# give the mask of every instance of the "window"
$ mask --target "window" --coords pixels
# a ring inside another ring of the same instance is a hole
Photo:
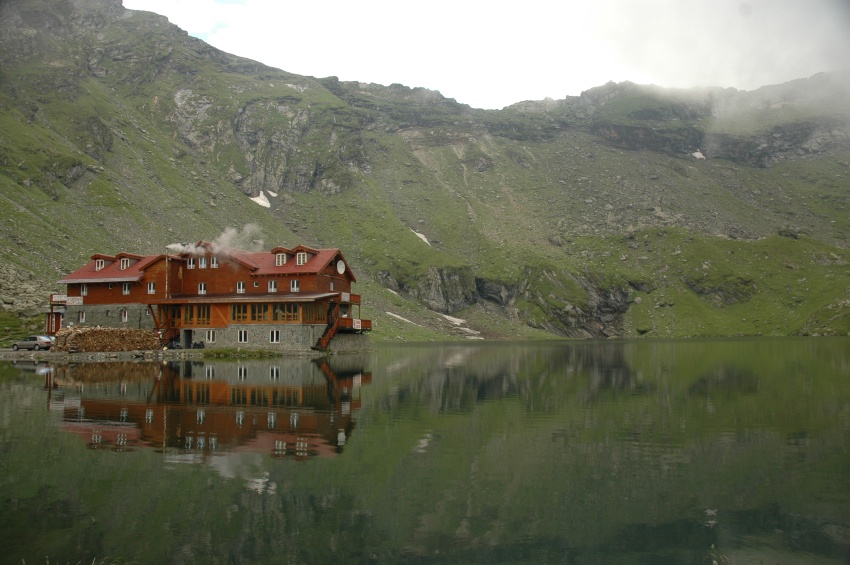
[[[280,367],[278,366],[271,366],[270,369],[270,378],[272,381],[276,381],[280,380]]]
[[[277,253],[276,256],[276,266],[281,266],[286,264],[286,254],[284,253]]]
[[[251,304],[251,321],[268,321],[269,316],[268,311],[268,307],[269,305],[265,303],[259,304]]]
[[[183,325],[194,325],[195,321],[195,310],[193,305],[189,304],[184,308],[183,313]]]
[[[307,253],[305,252],[298,252],[296,255],[296,264],[299,265],[303,265],[307,263]]]
[[[298,279],[294,279],[290,281],[290,292],[299,292],[300,288],[300,284]]]
[[[196,317],[196,323],[200,325],[209,325],[210,321],[211,310],[211,306],[208,304],[197,304],[196,307],[197,314]]]
[[[280,343],[280,330],[271,330],[270,333],[270,343]]]
[[[207,266],[207,258],[205,257],[202,257],[198,258],[198,268],[201,269],[205,269]]]
[[[121,258],[120,263],[120,269],[123,270],[127,269],[130,265],[130,259],[128,258]]]
[[[154,294],[156,293],[155,286],[155,282],[149,282],[147,285],[147,293],[150,294]]]
[[[271,293],[276,293],[277,291],[277,281],[275,280],[269,280],[268,283],[268,292]]]
[[[126,323],[128,320],[128,310],[126,309],[122,309],[121,312],[121,322]]]
[[[125,295],[129,295],[130,293],[130,283],[124,282],[126,283],[122,283],[122,294]]]
[[[259,288],[259,281],[256,281],[256,279],[253,283],[253,287],[255,288]]]
[[[98,271],[102,270],[105,266],[105,261],[102,259],[96,259],[95,262],[95,270]]]
[[[219,267],[219,263],[217,255],[212,257],[210,257],[210,268],[217,268]]]
[[[285,303],[274,305],[273,312],[273,321],[288,321],[290,322],[299,320],[299,304]]]
[[[231,304],[231,317],[232,321],[241,321],[243,322],[248,320],[248,304]]]
[[[206,379],[211,380],[214,378],[215,374],[215,367],[212,365],[205,365],[205,375]],[[209,336],[209,331],[208,334]]]
[[[87,284],[81,284],[80,287],[80,296],[87,296],[88,292]]]
[[[195,259],[192,257],[191,257],[187,259],[187,269],[194,269],[195,267]]]
[[[198,294],[201,295],[205,295],[206,293],[206,283],[202,282],[198,284]]]
[[[336,282],[332,279],[330,282],[330,291],[334,291],[335,283]]]
[[[240,343],[247,343],[248,341],[248,331],[246,330],[239,330],[238,333],[238,337],[237,342]]]
[[[216,331],[214,330],[207,330],[206,333],[206,340],[204,340],[208,343],[215,343],[216,339]]]
[[[238,366],[238,377],[241,381],[246,379],[248,375],[248,371],[246,366],[242,365]],[[240,333],[243,331],[245,330],[241,330]]]
[[[236,292],[240,294],[245,293],[245,282],[243,281],[238,281],[237,283]]]
[[[86,315],[85,311],[80,310],[78,314],[78,322],[81,323],[85,323],[86,319]]]

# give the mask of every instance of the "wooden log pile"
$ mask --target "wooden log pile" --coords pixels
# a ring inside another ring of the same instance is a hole
[[[161,363],[155,362],[122,361],[67,363],[63,364],[57,363],[53,364],[54,374],[54,382],[62,386],[66,386],[76,383],[145,382],[151,382],[161,374],[162,368]]]
[[[117,352],[160,349],[160,342],[157,332],[150,330],[90,327],[74,327],[61,330],[56,334],[56,340],[51,350],[74,353],[83,352]]]

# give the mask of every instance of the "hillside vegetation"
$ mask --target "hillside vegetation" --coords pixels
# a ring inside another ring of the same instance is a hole
[[[4,309],[30,316],[42,309],[57,280],[98,252],[161,253],[169,243],[226,237],[229,243],[246,247],[305,244],[341,248],[358,276],[357,291],[365,296],[364,316],[374,319],[376,340],[569,336],[588,337],[850,334],[850,213],[850,72],[834,72],[748,92],[720,88],[684,91],[613,82],[564,100],[524,101],[499,111],[476,110],[427,89],[344,82],[295,75],[218,51],[152,13],[125,10],[118,0],[20,0],[0,2],[0,295]]]

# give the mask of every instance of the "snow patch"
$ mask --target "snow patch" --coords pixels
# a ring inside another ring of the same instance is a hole
[[[256,197],[252,197],[249,199],[266,208],[270,208],[271,204],[265,194],[261,189],[259,196]]]
[[[418,326],[419,325],[401,316],[388,311],[387,310],[386,314],[399,320]]]
[[[466,320],[453,317],[439,312],[439,315],[454,325],[458,331],[462,332],[467,339],[485,339],[479,336],[481,332],[464,326],[466,324]]]
[[[702,151],[697,150],[697,151],[691,154],[691,155],[697,159],[705,159],[705,156],[700,152]]]
[[[411,228],[411,231],[424,242],[428,245],[431,246],[431,245],[426,236],[423,234],[417,232]]]
[[[269,190],[268,192],[270,196],[275,197],[277,197],[279,193],[273,192]]]
[[[457,318],[455,318],[445,314],[441,314],[442,318],[443,317],[450,322],[456,325],[465,324],[466,322],[465,320]]]

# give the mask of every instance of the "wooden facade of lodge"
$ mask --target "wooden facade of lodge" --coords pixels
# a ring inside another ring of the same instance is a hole
[[[89,263],[58,282],[67,286],[67,295],[51,297],[51,313],[48,318],[48,332],[55,333],[59,328],[77,325],[135,328],[157,330],[164,344],[185,348],[196,346],[227,348],[298,350],[321,349],[366,349],[369,339],[362,334],[372,329],[371,321],[360,318],[361,297],[350,292],[356,279],[339,249],[315,249],[304,246],[292,248],[277,247],[267,252],[251,252],[221,247],[209,242],[181,246],[182,251],[157,255],[139,255],[128,253],[113,255],[94,254]]]

